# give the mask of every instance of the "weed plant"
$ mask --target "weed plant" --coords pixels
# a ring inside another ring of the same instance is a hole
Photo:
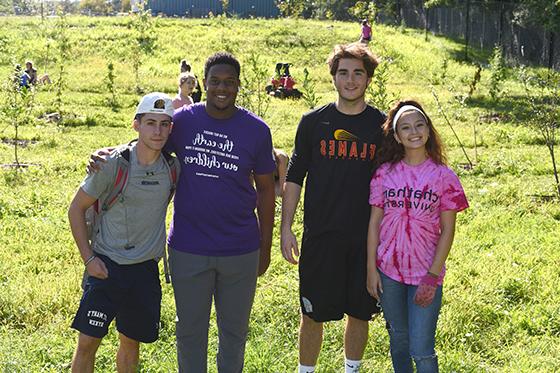
[[[256,114],[261,118],[265,118],[270,105],[270,96],[266,93],[265,88],[267,82],[268,74],[266,66],[258,54],[253,52],[249,54],[243,62],[242,77],[241,76],[242,83],[238,97],[239,97],[239,103]]]
[[[312,109],[316,107],[319,101],[319,98],[316,93],[315,84],[309,76],[309,71],[305,67],[303,72],[304,78],[302,84],[302,91],[303,97],[302,97],[309,109]]]
[[[156,42],[155,25],[152,19],[150,10],[144,10],[143,6],[141,6],[139,11],[131,15],[131,19],[130,26],[134,33],[132,47],[130,50],[130,54],[136,85],[135,89],[138,94],[144,93],[144,91],[141,85],[140,76],[140,69],[142,65],[143,58],[147,55],[152,53]]]
[[[493,52],[490,63],[490,69],[489,92],[490,96],[495,100],[498,99],[503,89],[503,84],[506,77],[506,68],[501,46],[497,45],[493,48]]]
[[[116,93],[115,78],[116,80],[115,70],[113,62],[109,61],[107,64],[107,73],[105,81],[107,93],[109,94],[107,101],[108,104],[114,112],[117,110],[119,105],[118,104]]]
[[[68,31],[69,26],[64,13],[60,9],[57,14],[58,17],[55,25],[53,37],[56,42],[56,50],[57,54],[56,59],[58,66],[58,76],[55,82],[56,92],[55,107],[58,113],[62,113],[63,96],[66,85],[67,65],[70,60],[70,56],[71,46]]]
[[[560,123],[560,74],[550,71],[545,74],[537,75],[530,75],[525,67],[521,67],[519,73],[520,80],[523,84],[525,91],[525,98],[529,105],[531,116],[529,122],[541,136],[549,152],[554,174],[557,195],[560,200],[560,183],[555,150],[558,142],[558,138]]]
[[[381,60],[375,71],[375,72],[372,78],[372,82],[368,87],[366,91],[366,99],[367,103],[387,113],[391,105],[399,96],[389,92],[389,84],[390,76],[389,72],[390,62],[386,60]]]
[[[14,151],[14,162],[12,165],[18,172],[21,166],[18,152],[20,145],[20,127],[25,124],[32,121],[30,114],[33,110],[34,98],[35,96],[32,87],[24,87],[20,86],[20,72],[16,71],[9,75],[2,84],[2,102],[0,108],[0,113],[13,129],[14,136],[7,142],[13,144]]]

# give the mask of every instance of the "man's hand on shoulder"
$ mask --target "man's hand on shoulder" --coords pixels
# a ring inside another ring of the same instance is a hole
[[[103,164],[107,162],[107,158],[110,153],[116,148],[114,147],[107,147],[105,148],[98,149],[91,153],[88,164],[86,170],[88,174],[93,173],[100,171],[103,166]]]

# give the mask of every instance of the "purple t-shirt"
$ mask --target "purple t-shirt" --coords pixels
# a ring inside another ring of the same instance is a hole
[[[256,203],[256,192],[250,180],[250,174],[265,174],[272,173],[275,167],[270,130],[263,120],[247,110],[241,108],[230,118],[221,120],[212,118],[207,114],[204,103],[178,108],[173,117],[174,126],[166,146],[168,150],[173,151],[181,163],[181,171],[174,200],[174,211],[168,241],[169,245],[176,250],[198,255],[215,256],[225,256],[240,255],[257,250],[260,245],[260,235],[255,211]]]

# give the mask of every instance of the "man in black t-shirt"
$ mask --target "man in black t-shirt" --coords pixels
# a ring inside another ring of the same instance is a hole
[[[373,171],[375,154],[382,141],[382,125],[386,116],[378,110],[366,104],[364,96],[378,62],[371,52],[362,44],[337,45],[328,61],[334,85],[338,94],[336,102],[324,106],[304,115],[301,120],[296,133],[294,152],[290,160],[282,204],[281,247],[284,258],[290,263],[297,264],[296,258],[299,254],[297,239],[291,228],[305,177],[304,226],[301,255],[299,259],[301,321],[299,341],[299,372],[314,372],[322,341],[323,322],[341,319],[348,314],[345,335],[345,372],[358,372],[368,335],[368,322],[379,309],[366,290],[367,231],[370,209],[368,202],[369,184]]]

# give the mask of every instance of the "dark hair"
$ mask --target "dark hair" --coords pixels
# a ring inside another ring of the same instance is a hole
[[[383,125],[384,137],[377,161],[378,164],[389,162],[393,164],[399,162],[404,158],[405,152],[403,145],[398,143],[395,138],[392,122],[398,110],[405,105],[411,105],[416,107],[424,113],[429,130],[429,137],[425,147],[428,155],[436,164],[446,164],[447,160],[445,155],[440,137],[433,124],[430,118],[418,102],[411,99],[397,101],[390,110],[387,118]]]
[[[224,64],[232,66],[236,70],[237,79],[240,75],[240,64],[238,60],[231,54],[227,52],[218,52],[208,58],[205,64],[204,71],[204,79],[206,79],[209,71],[212,66],[220,64]]]
[[[188,60],[182,59],[180,63],[180,69],[181,73],[186,72],[190,72],[191,70],[191,65],[186,61]]]
[[[338,68],[340,59],[345,58],[352,58],[362,60],[369,79],[373,76],[375,69],[379,64],[377,57],[362,43],[350,43],[352,44],[341,45],[336,45],[332,53],[327,60],[330,70],[330,75],[335,76]]]

